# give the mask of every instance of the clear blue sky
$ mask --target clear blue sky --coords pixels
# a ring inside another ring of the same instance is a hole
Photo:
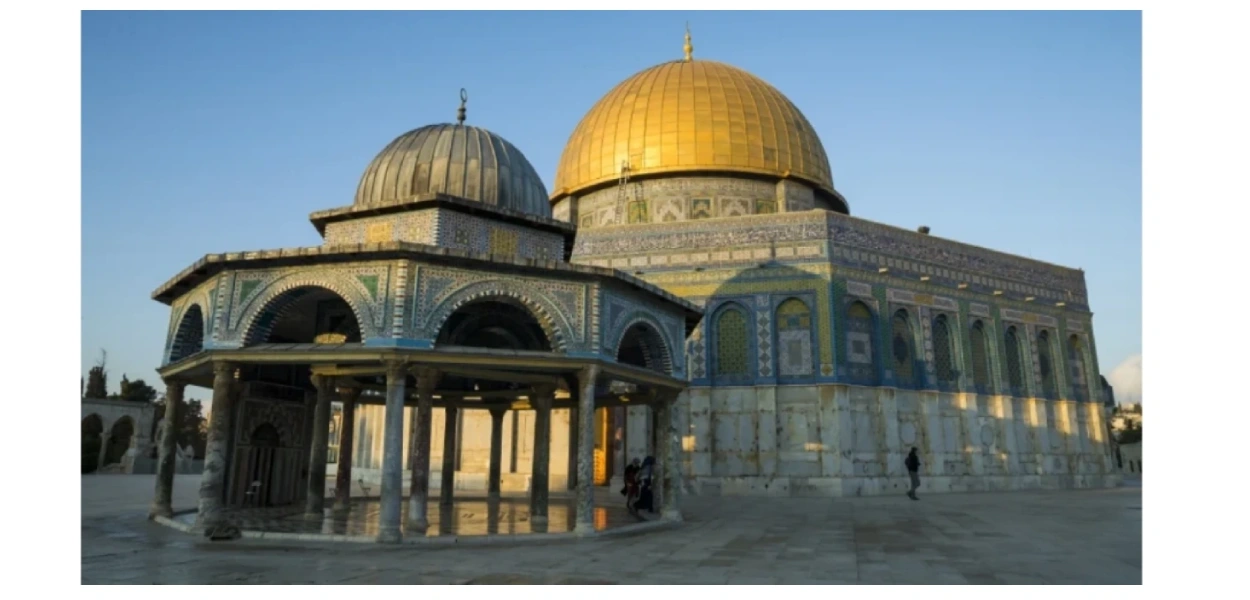
[[[155,383],[169,312],[149,296],[156,287],[207,253],[319,244],[307,213],[350,204],[359,178],[368,161],[396,135],[421,125],[453,120],[461,86],[469,90],[468,120],[502,135],[524,151],[550,188],[562,146],[584,112],[614,85],[639,70],[681,56],[685,20],[691,21],[696,57],[724,61],[753,72],[781,90],[805,113],[823,140],[837,185],[858,217],[910,228],[926,223],[937,235],[1086,270],[1103,373],[1141,350],[1141,22],[1139,13],[1087,12],[688,12],[656,13],[448,13],[244,12],[84,13],[82,30],[83,374],[106,347],[112,389],[124,374]]]

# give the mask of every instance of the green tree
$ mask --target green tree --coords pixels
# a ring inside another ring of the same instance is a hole
[[[121,382],[119,398],[126,401],[150,403],[155,401],[158,395],[157,390],[148,385],[141,379],[130,382],[124,374]]]
[[[1142,429],[1136,426],[1134,422],[1130,420],[1126,422],[1126,429],[1120,432],[1117,439],[1119,444],[1129,444],[1141,442],[1142,438]]]
[[[101,399],[108,397],[107,388],[107,380],[106,363],[107,353],[102,349],[101,357],[95,366],[89,370],[85,393],[85,397]]]

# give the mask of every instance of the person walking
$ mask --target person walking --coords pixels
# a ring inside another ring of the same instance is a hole
[[[919,500],[915,493],[920,485],[919,471],[920,463],[917,453],[917,448],[913,447],[905,460],[905,464],[910,478],[910,488],[906,495],[913,500]]]

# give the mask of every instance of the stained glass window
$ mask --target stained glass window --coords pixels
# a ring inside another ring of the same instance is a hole
[[[990,369],[986,335],[982,321],[978,320],[973,325],[971,333],[971,339],[973,382],[977,393],[984,394],[992,393],[989,374]]]
[[[873,346],[875,337],[875,326],[873,314],[863,302],[854,302],[848,308],[846,319],[846,349],[848,378],[852,382],[865,385],[877,385],[877,371]]]
[[[1081,401],[1087,400],[1087,397],[1083,365],[1084,353],[1080,339],[1076,334],[1069,337],[1068,349],[1069,369],[1071,382],[1071,386],[1074,399]]]
[[[892,349],[893,367],[900,387],[916,387],[916,375],[914,365],[914,354],[910,328],[907,317],[907,313],[902,310],[898,310],[892,319]]]
[[[1038,335],[1037,341],[1038,349],[1038,361],[1042,387],[1042,396],[1048,399],[1055,399],[1057,396],[1057,387],[1055,381],[1055,372],[1052,357],[1052,352],[1049,333],[1043,329]]]
[[[777,315],[779,367],[782,376],[807,376],[814,373],[811,345],[811,313],[806,304],[797,298],[787,300],[777,307]]]
[[[717,322],[717,341],[716,374],[727,376],[746,376],[748,372],[748,356],[749,346],[748,341],[747,320],[743,311],[737,308],[728,308],[721,313]]]
[[[953,389],[956,385],[956,369],[954,363],[952,343],[946,316],[938,315],[934,320],[932,328],[935,370],[939,388],[946,390]]]
[[[1015,327],[1009,327],[1005,335],[1005,349],[1008,383],[1012,396],[1023,397],[1025,394],[1023,372],[1021,362],[1020,345]]]

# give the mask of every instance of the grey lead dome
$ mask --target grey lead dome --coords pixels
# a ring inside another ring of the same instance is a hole
[[[402,134],[384,148],[369,164],[359,184],[353,204],[360,206],[401,202],[420,194],[441,193],[477,201],[482,203],[539,217],[552,218],[547,190],[533,167],[519,150],[505,139],[484,129],[461,124],[436,124],[422,127]]]

